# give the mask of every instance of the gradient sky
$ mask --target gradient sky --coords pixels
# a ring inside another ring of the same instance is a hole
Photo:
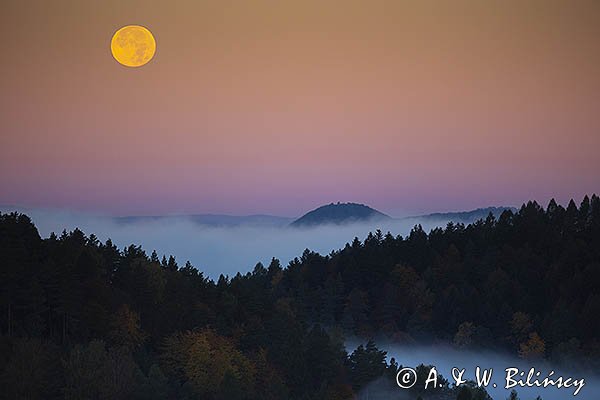
[[[71,209],[116,214],[217,213],[243,214],[264,213],[293,216],[332,200],[362,202],[394,215],[472,208],[490,205],[515,205],[532,198],[544,203],[553,196],[562,201],[600,191],[600,1],[411,1],[251,0],[126,1],[2,0],[0,10],[0,204]],[[127,23],[147,26],[157,38],[157,56],[139,70],[122,67],[110,55],[111,34]]]

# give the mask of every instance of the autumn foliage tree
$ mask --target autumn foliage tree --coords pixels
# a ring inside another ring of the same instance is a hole
[[[230,390],[234,386],[239,388],[239,392],[243,394],[241,398],[252,398],[254,393],[256,373],[254,364],[245,356],[237,350],[233,342],[229,339],[221,336],[208,328],[197,332],[190,331],[183,333],[178,333],[167,338],[163,348],[162,361],[165,371],[176,378],[182,386],[189,386],[199,395],[215,397],[223,386]]]

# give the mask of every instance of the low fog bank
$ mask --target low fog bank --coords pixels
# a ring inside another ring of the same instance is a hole
[[[17,211],[24,213],[31,217],[42,237],[47,237],[53,232],[59,234],[64,230],[69,231],[79,227],[86,235],[94,234],[103,242],[109,238],[121,249],[132,244],[141,245],[149,255],[155,249],[159,255],[174,255],[181,266],[188,260],[208,277],[215,279],[221,274],[232,276],[239,272],[244,273],[252,270],[259,261],[267,266],[272,257],[277,257],[285,265],[295,257],[299,257],[306,248],[324,254],[342,248],[356,237],[362,240],[371,232],[380,229],[384,232],[390,231],[394,235],[407,235],[416,224],[422,223],[425,230],[438,226],[445,226],[448,220],[431,220],[421,221],[417,218],[368,222],[343,225],[327,225],[305,228],[299,228],[278,224],[253,223],[219,226],[200,224],[191,217],[177,217],[133,219],[125,222],[117,218],[54,210],[3,208],[2,213]]]
[[[541,373],[538,378],[541,382],[552,371],[556,372],[551,378],[555,379],[561,376],[565,379],[569,377],[579,380],[585,378],[585,384],[577,396],[573,396],[575,388],[557,388],[553,386],[526,388],[518,386],[514,388],[518,393],[520,400],[534,400],[538,395],[544,400],[562,400],[571,398],[585,400],[600,399],[600,376],[597,372],[580,368],[576,365],[560,366],[552,364],[546,361],[528,361],[508,354],[483,350],[479,351],[459,349],[449,345],[404,345],[377,343],[378,348],[387,351],[387,362],[393,357],[399,365],[414,368],[421,364],[435,366],[437,371],[452,385],[453,381],[451,372],[454,367],[465,370],[464,378],[475,381],[475,372],[477,365],[482,369],[493,369],[492,378],[486,390],[494,400],[504,400],[508,398],[512,389],[506,389],[506,368],[517,368],[525,373],[524,377],[515,376],[514,379],[521,379],[525,380],[530,369],[534,368]],[[373,382],[359,398],[365,398],[368,394],[369,400],[394,400],[415,399],[408,395],[408,391],[396,386],[386,392],[382,393],[378,389],[380,382]],[[346,341],[347,350],[351,352],[359,345],[364,343],[355,339]],[[497,383],[497,388],[493,388],[493,383]]]

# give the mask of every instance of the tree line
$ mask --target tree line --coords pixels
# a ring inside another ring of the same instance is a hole
[[[595,195],[584,198],[578,207],[572,199],[565,208],[552,200],[545,209],[532,200],[515,212],[505,210],[497,219],[493,215],[469,225],[450,223],[427,233],[418,225],[405,237],[376,231],[324,256],[308,250],[284,267],[274,258],[268,266],[258,263],[252,272],[210,280],[188,262],[180,267],[175,258],[146,253],[139,245],[118,249],[109,239],[102,244],[94,234],[86,235],[78,229],[43,239],[28,216],[18,213],[0,214],[0,304],[4,317],[0,318],[0,381],[4,398],[131,399],[351,399],[377,380],[379,388],[393,388],[402,360],[389,360],[371,339],[405,343],[451,342],[456,347],[498,349],[529,359],[545,358],[560,363],[581,362],[590,367],[600,367],[600,220],[600,199]],[[439,398],[486,399],[488,395],[474,387],[413,394]],[[348,352],[343,344],[348,336],[358,336],[368,343]],[[429,367],[421,365],[421,375],[426,376]]]

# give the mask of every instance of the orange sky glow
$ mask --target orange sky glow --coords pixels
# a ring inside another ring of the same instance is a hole
[[[117,214],[206,213],[297,215],[318,205],[335,201],[363,202],[393,215],[472,208],[491,205],[517,205],[529,199],[566,201],[600,189],[600,1],[312,1],[64,1],[5,1],[0,7],[0,204],[67,208]],[[117,64],[110,54],[110,38],[117,29],[130,23],[148,26],[157,40],[155,59],[141,68],[131,69]]]

